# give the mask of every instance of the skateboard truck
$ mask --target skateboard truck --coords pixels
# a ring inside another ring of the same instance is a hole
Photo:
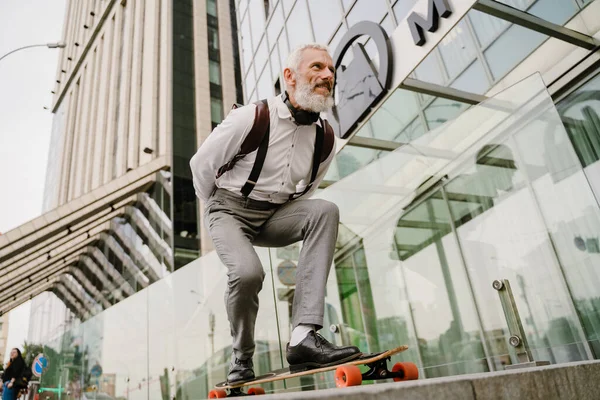
[[[381,359],[373,363],[366,364],[370,369],[362,374],[363,380],[371,380],[388,379],[395,378],[404,379],[405,375],[404,370],[396,371],[391,371],[388,369],[387,362],[391,361],[391,357],[386,357],[388,358]]]

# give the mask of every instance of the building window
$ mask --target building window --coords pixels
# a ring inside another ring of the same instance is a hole
[[[209,76],[210,82],[219,85],[221,84],[221,76],[220,65],[217,61],[209,60]]]
[[[597,162],[600,158],[600,74],[570,94],[556,105],[563,123],[577,155],[583,167],[586,167]]]
[[[206,3],[207,9],[207,14],[211,16],[216,17],[218,16],[217,12],[217,8],[216,1],[214,0],[207,0],[207,5]]]
[[[219,44],[219,29],[218,20],[216,17],[216,0],[207,0],[207,5],[208,23],[207,27],[208,39],[209,67],[210,95],[211,97],[211,119],[213,130],[216,125],[222,121],[223,115],[221,79],[220,57]]]
[[[223,109],[222,102],[221,100],[217,98],[211,97],[211,121],[215,123],[219,123],[222,121],[223,117]]]

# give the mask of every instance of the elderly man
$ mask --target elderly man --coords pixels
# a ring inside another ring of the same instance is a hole
[[[317,333],[323,323],[325,289],[337,237],[339,214],[337,206],[327,201],[307,198],[316,190],[335,154],[332,130],[319,114],[332,108],[335,68],[326,46],[308,43],[290,53],[283,73],[287,91],[279,96],[232,110],[201,146],[190,162],[196,193],[205,203],[205,221],[218,255],[228,270],[228,284],[225,299],[233,340],[233,351],[228,378],[229,383],[254,379],[252,357],[255,349],[254,334],[259,298],[265,273],[253,246],[280,247],[304,241],[298,262],[292,320],[293,331],[285,353],[291,369],[295,371],[346,362],[360,356],[360,350],[354,346],[336,347]],[[244,151],[249,136],[256,136],[260,130],[261,147],[256,151]],[[262,117],[263,127],[257,127]]]

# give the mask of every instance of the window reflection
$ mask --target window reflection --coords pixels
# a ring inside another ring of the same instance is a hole
[[[439,126],[461,114],[468,106],[467,104],[441,98],[438,98],[429,105],[424,111],[427,125],[430,130],[434,129]]]
[[[368,1],[358,1],[352,8],[352,9],[347,16],[348,25],[350,28],[357,23],[361,21],[372,21],[378,23],[383,19],[388,10],[386,0],[372,0]]]
[[[249,11],[250,22],[252,37],[253,46],[252,48],[255,52],[263,35],[266,23],[265,16],[263,0],[246,0],[250,3],[248,7]]]
[[[270,46],[272,47],[277,43],[277,39],[283,27],[284,19],[282,12],[281,0],[277,5],[272,12],[272,15],[267,28],[267,35]]]
[[[414,6],[418,0],[399,0],[394,4],[393,9],[396,19],[399,23],[405,19],[410,11]]]
[[[338,1],[308,0],[312,25],[314,30],[315,40],[318,43],[327,43],[337,27],[341,17],[341,9]]]
[[[451,30],[444,38],[438,46],[440,51],[441,57],[444,62],[449,78],[453,78],[467,66],[475,57],[476,52],[474,44],[465,21],[461,21],[458,25]]]
[[[288,20],[289,25],[287,31],[290,47],[292,50],[301,45],[307,42],[313,41],[312,28],[310,22],[307,5],[308,4],[304,1],[297,2],[290,15]]]

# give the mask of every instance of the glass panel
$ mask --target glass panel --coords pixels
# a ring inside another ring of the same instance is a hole
[[[177,337],[176,322],[174,310],[175,306],[172,275],[149,287],[148,292],[148,347],[153,350],[148,352],[148,385],[151,398],[160,399],[175,399],[179,386],[178,378],[182,376],[175,367],[177,362]]]
[[[178,398],[202,398],[217,383],[226,379],[231,353],[231,342],[230,329],[223,297],[227,283],[227,271],[220,262],[215,252],[211,252],[171,276],[172,281],[174,322],[172,329],[175,341],[176,370],[178,371]],[[286,342],[289,334],[287,314],[288,310],[287,303],[283,298],[275,304],[273,274],[267,249],[256,249],[267,273],[259,297],[260,307],[257,320],[255,333],[256,349],[254,357],[255,374],[260,375],[283,366],[281,354],[281,341]],[[283,381],[262,386],[268,391],[281,390],[284,386]],[[282,330],[280,339],[280,326]]]
[[[266,25],[265,17],[264,6],[263,0],[249,0],[249,12],[251,29],[252,33],[253,49],[255,52],[263,35],[264,29]]]
[[[380,25],[382,26],[388,35],[390,37],[393,33],[395,28],[394,23],[392,19],[389,14],[386,14]]]
[[[223,109],[222,100],[220,99],[212,98],[211,96],[211,121],[214,122],[219,123],[222,121],[223,117]]]
[[[551,22],[562,25],[579,10],[576,5],[572,0],[567,1],[561,0],[498,0],[498,2],[509,5],[522,11],[526,11],[530,14]]]
[[[483,94],[490,88],[490,84],[486,74],[480,61],[476,59],[450,86],[453,88],[477,94]]]
[[[266,42],[266,39],[263,39],[259,45],[258,49],[256,53],[254,62],[257,73],[263,69],[268,60],[268,50]]]
[[[245,91],[246,101],[248,101],[248,95],[253,92],[256,85],[256,79],[254,71],[254,68],[251,68],[248,72],[248,76],[247,74],[244,84],[245,82]]]
[[[220,65],[217,61],[209,60],[209,78],[210,82],[219,85],[221,84],[221,76]]]
[[[410,204],[407,208],[412,209],[398,220],[394,236],[395,244],[399,259],[403,262],[403,275],[407,289],[407,297],[410,302],[423,365],[427,377],[445,376],[473,372],[484,372],[488,370],[474,306],[457,243],[451,232],[451,224],[449,210],[440,192],[435,192],[432,197],[414,208]]]
[[[279,54],[279,46],[275,46],[272,52],[270,57],[271,63],[272,81],[274,82],[280,77],[278,76],[283,76],[283,67],[281,66]]]
[[[419,65],[414,72],[415,78],[423,81],[432,83],[440,85],[444,84],[446,80],[445,76],[441,69],[441,66],[438,59],[438,52],[434,49]]]
[[[397,89],[376,112],[362,128],[358,131],[356,135],[366,137],[372,137],[385,140],[393,140],[398,137],[403,130],[412,122],[419,111],[419,105],[415,93],[407,90]]]
[[[376,150],[351,146],[345,146],[336,156],[337,166],[339,175],[338,179],[341,179],[359,170],[366,165],[370,164],[372,162],[378,157],[381,152]]]
[[[329,48],[331,52],[334,52],[339,42],[343,36],[347,31],[346,25],[342,23],[340,27],[337,31],[334,36],[331,40],[329,44]]]
[[[238,9],[239,9],[239,16],[242,17],[246,15],[245,13],[247,9],[249,2],[248,0],[242,0],[238,2],[238,7],[235,8]]]
[[[297,0],[281,0],[281,3],[282,1],[284,7],[285,15],[288,15],[294,6],[297,2]]]
[[[547,36],[520,26],[513,25],[504,32],[484,53],[486,59],[495,80],[498,80],[502,77],[525,58],[538,46],[547,38]]]
[[[414,6],[418,0],[399,0],[394,4],[393,9],[396,20],[399,23],[405,19],[410,11]]]
[[[220,46],[219,44],[218,29],[214,27],[208,26],[208,44],[209,50],[213,50],[217,52],[219,50]]]
[[[476,52],[474,43],[465,21],[463,20],[447,34],[438,46],[442,58],[449,76],[451,79],[457,75],[475,58]]]
[[[528,100],[496,129],[498,137],[482,146],[474,158],[474,165],[460,171],[446,187],[466,262],[470,270],[482,316],[487,339],[497,367],[518,362],[512,348],[498,339],[501,335],[506,339],[510,334],[499,320],[503,313],[498,306],[497,294],[485,287],[495,278],[509,279],[530,347],[538,350],[538,356],[550,362],[563,362],[587,359],[587,354],[583,343],[582,330],[564,281],[564,271],[579,271],[571,276],[578,281],[586,264],[573,257],[573,236],[583,228],[595,230],[600,221],[599,211],[561,125],[556,110],[542,83],[529,80],[521,86],[530,86],[530,91],[513,93],[512,103]],[[549,151],[547,138],[558,139],[559,151]],[[501,93],[495,100],[509,100],[510,88],[506,93]],[[572,222],[585,220],[586,224],[578,226]]]
[[[277,43],[277,39],[283,27],[284,22],[284,18],[282,13],[282,9],[281,2],[280,1],[272,12],[272,16],[269,22],[267,29],[267,34],[270,46],[273,47]]]
[[[308,0],[312,24],[315,36],[315,41],[318,43],[327,43],[337,27],[341,17],[341,9],[338,1]]]
[[[588,174],[592,173],[596,176],[596,170],[600,170],[600,165],[596,162],[600,160],[600,74],[576,90],[558,104],[557,107],[564,125],[581,163],[585,167]],[[600,187],[597,179],[590,179],[590,183],[595,186],[596,193],[600,193]]]
[[[489,15],[475,10],[471,10],[467,13],[470,20],[479,43],[482,48],[486,48],[500,33],[510,25],[507,21]]]
[[[314,41],[312,38],[312,30],[308,13],[307,5],[305,1],[298,1],[289,16],[287,33],[289,41],[290,49],[293,50],[297,47],[303,44]]]
[[[258,95],[261,99],[265,99],[273,96],[274,85],[271,79],[271,75],[268,65],[264,70],[260,77],[258,81],[257,89],[258,91]]]
[[[387,12],[388,10],[386,0],[371,0],[369,1],[358,1],[354,6],[347,16],[347,21],[350,28],[357,23],[361,21],[371,21],[379,23]]]
[[[342,0],[342,1],[344,8],[346,11],[350,9],[350,8],[353,4],[356,1],[354,0]]]
[[[583,330],[561,271],[562,256],[554,250],[552,241],[559,224],[549,232],[546,213],[538,202],[545,201],[555,214],[552,218],[557,219],[569,209],[570,196],[559,202],[561,212],[552,204],[556,191],[541,197],[529,174],[540,171],[546,157],[540,136],[550,127],[561,127],[552,102],[539,75],[535,75],[479,105],[466,110],[456,119],[381,157],[317,194],[339,205],[341,218],[340,241],[363,246],[371,290],[360,293],[363,279],[357,273],[357,265],[342,258],[336,268],[354,268],[355,278],[342,271],[337,274],[338,293],[328,291],[328,296],[339,298],[339,311],[349,339],[370,347],[369,315],[375,314],[377,320],[394,317],[407,334],[398,335],[415,351],[410,358],[418,361],[425,377],[478,371],[502,370],[504,365],[518,362],[517,356],[508,342],[509,330],[497,293],[491,287],[492,280],[505,278],[512,282],[515,299],[533,356],[554,363],[588,358]],[[598,207],[591,202],[589,186],[580,181],[576,186],[587,198],[595,219]],[[358,305],[362,311],[360,316],[344,310]],[[523,161],[521,153],[536,154],[532,161]],[[587,305],[586,324],[594,326],[588,315],[591,306]],[[548,185],[548,174],[536,178]],[[375,286],[384,281],[391,287],[385,289]],[[363,306],[372,303],[375,311]],[[543,114],[547,109],[555,118]]]
[[[207,10],[207,14],[212,15],[210,16],[218,17],[217,10],[216,0],[207,0],[206,4]]]
[[[428,124],[429,129],[434,129],[439,126],[461,114],[469,105],[452,100],[438,98],[424,110],[427,126]]]
[[[243,71],[247,72],[251,65],[251,61],[253,57],[253,51],[250,30],[249,18],[247,16],[241,23],[240,35],[241,41],[243,64]]]
[[[598,167],[593,164],[583,170],[576,150],[569,140],[575,137],[566,133],[563,125],[559,123],[559,115],[553,108],[544,112],[543,118],[555,124],[548,123],[545,128],[530,131],[529,135],[521,134],[516,137],[516,141],[522,161],[527,167],[528,175],[532,182],[532,189],[538,201],[555,249],[559,256],[562,272],[566,277],[588,340],[596,355],[600,353],[600,318],[598,288],[600,284],[600,278],[596,267],[600,259],[600,249],[598,237],[600,230],[600,212],[597,198],[590,189],[590,184],[597,186],[592,170]],[[591,127],[600,127],[597,113],[586,99],[577,105],[577,96],[592,90],[600,81],[596,78],[569,96],[575,104],[571,114],[576,118],[582,118],[584,124]],[[565,340],[570,339],[569,334],[577,338],[577,332],[566,331],[558,338]],[[575,359],[574,350],[560,356]],[[543,147],[543,152],[534,152],[533,143]],[[598,131],[591,130],[592,137],[598,137]],[[592,100],[598,110],[599,101]],[[572,141],[576,146],[582,143]]]

